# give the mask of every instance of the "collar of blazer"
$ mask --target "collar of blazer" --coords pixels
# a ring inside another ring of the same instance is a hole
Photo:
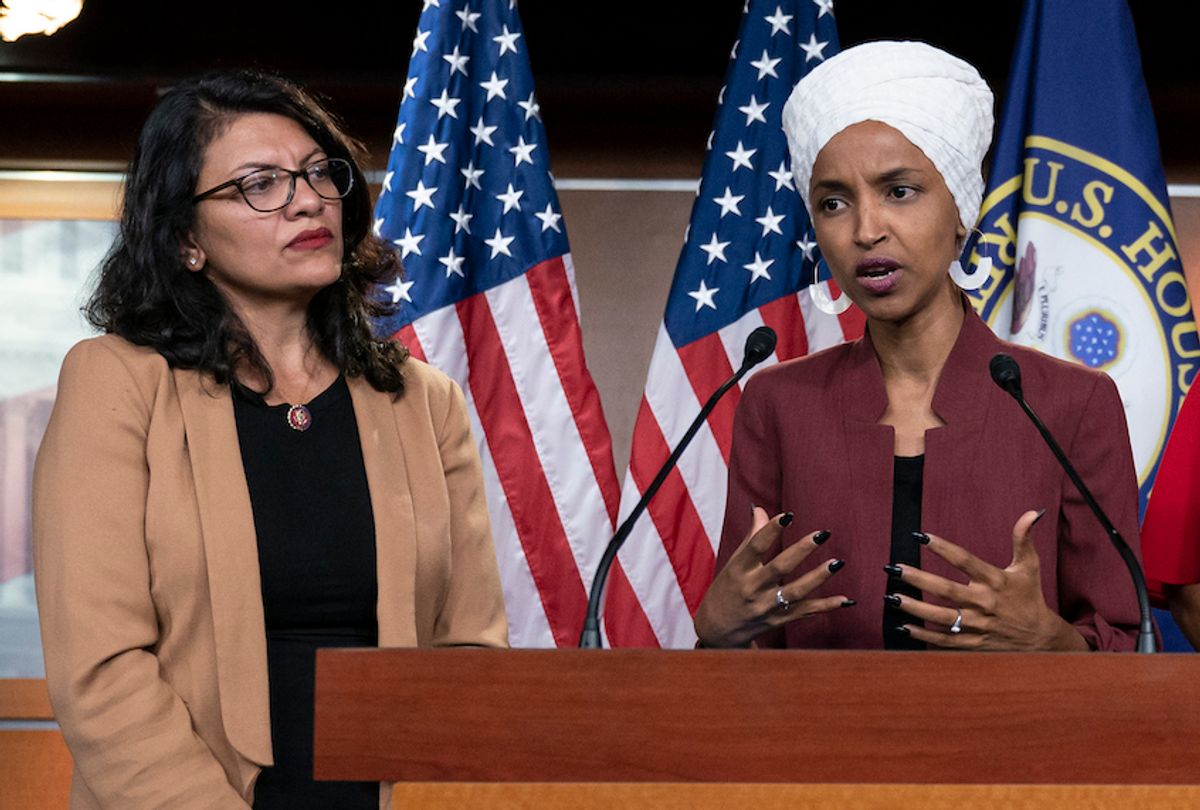
[[[964,319],[958,335],[939,378],[932,404],[934,412],[948,425],[963,423],[979,424],[985,416],[984,408],[994,387],[989,375],[988,363],[992,355],[1003,348],[1002,343],[979,317],[964,297]],[[887,408],[887,398],[879,362],[868,331],[850,349],[845,368],[840,374],[840,397],[842,410],[850,421],[877,423]]]

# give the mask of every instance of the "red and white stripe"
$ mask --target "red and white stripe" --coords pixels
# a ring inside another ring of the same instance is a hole
[[[510,626],[510,643],[516,647],[575,646],[582,627],[591,577],[613,529],[619,498],[610,438],[597,393],[584,361],[572,264],[568,255],[541,263],[511,281],[419,319],[397,333],[416,358],[429,362],[454,378],[466,392],[475,437],[481,453],[491,521]],[[613,593],[627,593],[621,576]]]
[[[723,519],[733,416],[741,389],[731,390],[706,420],[620,551],[619,560],[627,579],[627,589],[609,587],[605,607],[605,630],[612,646],[691,647],[696,642],[691,619],[710,582]],[[853,308],[841,316],[830,316],[816,309],[804,290],[751,311],[735,323],[677,350],[664,329],[660,329],[634,431],[630,459],[620,507],[621,518],[629,513],[709,396],[741,364],[745,340],[752,330],[766,323],[779,336],[775,353],[762,367],[822,349],[862,334],[862,312]]]

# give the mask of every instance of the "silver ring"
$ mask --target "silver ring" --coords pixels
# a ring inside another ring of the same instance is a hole
[[[956,635],[963,632],[963,617],[962,610],[958,608],[956,617],[953,623],[949,627],[948,632],[951,634]]]
[[[775,598],[776,606],[786,613],[790,608],[790,602],[784,598],[782,591],[782,586],[776,590]]]

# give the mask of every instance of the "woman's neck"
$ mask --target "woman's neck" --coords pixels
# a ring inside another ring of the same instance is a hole
[[[924,308],[906,320],[897,322],[869,322],[871,339],[879,360],[885,383],[904,380],[932,384],[937,380],[962,327],[964,316],[960,297],[955,288],[953,298],[941,299],[942,303]]]
[[[953,307],[943,304],[927,307],[903,322],[869,322],[870,334],[880,363],[888,404],[880,422],[894,429],[894,453],[899,456],[917,456],[925,453],[925,432],[945,424],[933,409],[933,400],[941,373],[962,326],[964,317],[961,301],[956,291]]]
[[[337,369],[323,355],[317,346],[308,325],[306,312],[293,310],[279,310],[271,312],[238,313],[274,378],[274,385],[263,395],[268,404],[303,403],[329,385],[337,375]],[[267,381],[244,369],[238,373],[240,381],[257,390],[264,390]]]

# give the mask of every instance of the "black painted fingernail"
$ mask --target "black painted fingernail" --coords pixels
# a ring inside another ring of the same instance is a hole
[[[847,598],[842,601],[841,606],[843,608],[851,607],[857,604],[855,600],[851,598]]]
[[[814,544],[819,546],[828,540],[831,535],[831,532],[827,530],[823,530],[818,532],[813,536],[812,541]]]
[[[1041,519],[1046,512],[1046,508],[1042,508],[1044,509],[1039,510],[1035,518],[1030,525],[1031,528]]]
[[[930,541],[929,535],[921,531],[914,531],[912,534],[912,538],[922,545],[928,545]]]
[[[909,628],[905,625],[895,626],[894,630],[899,633],[903,635],[907,636],[911,635]]]
[[[901,598],[895,594],[886,594],[883,598],[885,604],[894,607],[899,607],[901,604]]]
[[[838,571],[845,566],[845,560],[835,559],[828,564],[828,568],[829,572],[833,573]]]
[[[903,570],[897,565],[890,564],[883,566],[883,570],[891,577],[896,578],[901,578],[903,574]]]
[[[791,512],[786,512],[779,520],[779,525],[782,527],[786,527],[790,525],[794,520],[794,514]]]

